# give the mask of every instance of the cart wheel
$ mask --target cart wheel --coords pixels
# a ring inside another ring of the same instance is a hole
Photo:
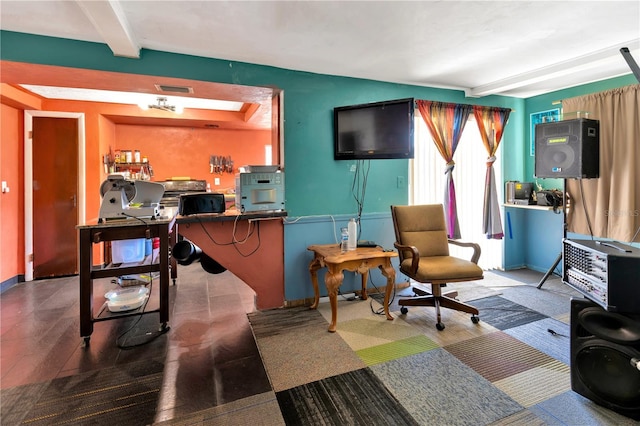
[[[400,310],[401,314],[407,314],[408,312],[408,308],[407,308],[403,306]]]
[[[471,317],[471,319],[472,323],[477,324],[478,324],[480,320],[479,317],[474,315],[474,316]]]
[[[445,329],[445,325],[442,323],[437,323],[436,326],[437,330],[441,331]]]

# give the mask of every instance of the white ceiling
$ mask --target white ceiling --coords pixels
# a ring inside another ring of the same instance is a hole
[[[524,98],[586,83],[632,73],[619,50],[628,46],[633,57],[640,61],[640,1],[286,1],[102,1],[80,0],[17,1],[1,0],[0,5],[0,28],[5,30],[104,43],[118,56],[138,57],[141,48],[265,65],[310,72],[424,86],[458,89],[473,97],[495,94]]]

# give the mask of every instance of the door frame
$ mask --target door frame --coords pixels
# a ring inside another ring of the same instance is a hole
[[[84,223],[86,216],[86,152],[85,129],[85,114],[81,113],[29,110],[24,110],[24,190],[25,252],[25,281],[33,281],[33,141],[31,136],[33,129],[33,117],[63,118],[73,118],[78,121],[78,180],[77,184],[78,190],[78,212],[77,223]]]

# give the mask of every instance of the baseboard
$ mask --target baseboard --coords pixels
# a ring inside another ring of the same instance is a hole
[[[25,277],[23,274],[19,274],[0,283],[0,294],[9,289],[15,285],[22,282],[25,282]]]
[[[284,307],[287,308],[291,308],[303,306],[309,306],[313,304],[315,298],[304,298],[306,299],[289,300],[285,300]],[[351,299],[360,298],[360,291],[350,292],[352,293],[340,294],[338,296],[338,300]],[[404,289],[410,287],[410,282],[402,282],[396,284],[396,290]],[[379,293],[382,293],[382,291],[378,291],[374,288],[370,289],[367,289],[367,294],[371,295]],[[329,303],[329,296],[324,296],[319,298],[319,303]]]

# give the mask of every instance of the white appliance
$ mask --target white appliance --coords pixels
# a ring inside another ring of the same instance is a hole
[[[158,183],[145,181],[136,181],[126,180],[122,175],[112,174],[103,182],[100,188],[100,192],[102,199],[99,214],[99,221],[114,219],[124,219],[129,217],[142,218],[155,218],[159,216],[159,203],[164,193],[164,186]]]
[[[278,166],[243,166],[240,173],[236,174],[236,208],[242,212],[282,211],[285,210],[284,187],[285,184],[284,173],[280,171]]]

